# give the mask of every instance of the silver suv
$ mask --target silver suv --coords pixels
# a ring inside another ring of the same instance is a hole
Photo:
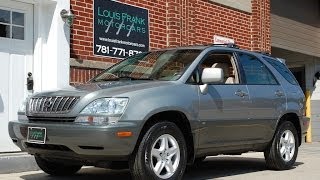
[[[305,97],[295,78],[281,60],[262,53],[250,52],[236,48],[232,45],[210,45],[208,46],[195,46],[158,50],[134,55],[107,69],[87,83],[73,88],[35,94],[28,99],[19,114],[18,120],[9,123],[9,133],[14,143],[23,150],[35,156],[36,162],[42,170],[51,175],[66,175],[75,173],[84,165],[109,168],[121,168],[130,167],[133,179],[182,179],[187,164],[202,161],[205,157],[223,154],[239,154],[251,151],[264,152],[267,167],[278,170],[289,169],[295,163],[300,145],[304,138],[310,120],[305,117]]]

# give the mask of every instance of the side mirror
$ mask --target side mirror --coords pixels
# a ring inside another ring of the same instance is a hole
[[[222,69],[220,68],[205,68],[202,73],[201,79],[202,81],[202,83],[206,84],[210,83],[223,82],[224,78],[224,74]]]
[[[222,69],[220,68],[205,68],[203,71],[201,76],[201,80],[203,84],[203,85],[198,86],[200,87],[200,92],[203,94],[207,94],[208,90],[208,83],[223,82],[224,78],[224,74]]]

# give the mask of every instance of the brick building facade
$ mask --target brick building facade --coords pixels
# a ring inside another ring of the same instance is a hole
[[[213,0],[121,0],[120,2],[148,9],[149,13],[150,50],[162,48],[200,44],[208,44],[213,43],[213,36],[218,35],[234,39],[239,48],[260,51],[271,51],[270,34],[270,0],[255,0],[249,1],[250,10],[246,11],[230,5]],[[93,54],[93,0],[70,0],[71,9],[76,17],[72,27],[70,40],[71,50],[70,54],[71,58],[70,63],[70,83],[72,84],[85,82],[105,68],[119,61],[119,59],[98,57]]]

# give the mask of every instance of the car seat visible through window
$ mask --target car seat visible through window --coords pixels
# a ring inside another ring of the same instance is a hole
[[[232,67],[231,67],[226,63],[214,63],[212,66],[212,68],[221,68],[223,70],[224,76],[224,83],[227,84],[234,84],[235,80],[234,76],[233,78],[234,75],[231,75],[234,73],[232,69]]]

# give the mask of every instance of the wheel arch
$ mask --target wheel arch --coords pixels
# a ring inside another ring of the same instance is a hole
[[[292,123],[295,127],[297,131],[298,136],[299,146],[301,145],[302,141],[301,127],[299,117],[296,113],[290,112],[287,113],[281,116],[280,120],[279,118],[276,128],[277,126],[277,130],[278,128],[283,122],[288,121]],[[276,134],[276,130],[275,133],[273,134]]]
[[[186,142],[187,150],[187,162],[189,163],[193,162],[195,153],[195,149],[194,142],[195,142],[194,137],[192,133],[191,126],[190,122],[186,115],[183,112],[175,110],[166,110],[168,111],[164,111],[158,112],[152,115],[145,121],[138,137],[138,139],[133,152],[134,153],[136,152],[143,137],[150,127],[157,123],[165,121],[171,122],[177,125],[177,126],[181,131],[183,134],[184,138]]]

